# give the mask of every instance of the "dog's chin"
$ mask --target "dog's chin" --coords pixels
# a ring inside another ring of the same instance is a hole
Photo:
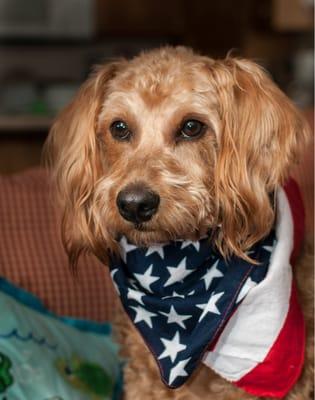
[[[165,229],[166,230],[157,229],[145,224],[141,224],[130,229],[126,232],[120,234],[120,236],[125,236],[129,242],[139,247],[148,247],[154,245],[166,243],[171,241],[180,240],[190,240],[194,241],[198,240],[207,233],[206,229],[195,231],[197,232],[178,232],[174,233]]]
[[[160,232],[151,231],[147,230],[142,230],[136,229],[134,230],[129,232],[125,236],[127,237],[128,241],[134,244],[139,247],[148,247],[157,244],[162,244],[167,242],[171,239],[167,235]]]

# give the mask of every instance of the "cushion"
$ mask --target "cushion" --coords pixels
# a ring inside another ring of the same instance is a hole
[[[63,318],[58,318],[47,310],[38,299],[29,293],[11,284],[4,279],[0,279],[0,312],[1,316],[0,335],[0,392],[5,398],[22,400],[67,399],[87,400],[92,399],[96,400],[119,399],[122,387],[122,365],[118,356],[118,347],[111,339],[109,324],[103,324],[82,320]]]
[[[61,242],[60,225],[60,217],[53,204],[49,187],[49,177],[45,170],[37,168],[9,176],[0,176],[0,224],[1,228],[0,245],[0,274],[18,285],[35,294],[44,302],[47,307],[59,315],[74,316],[102,321],[112,317],[115,296],[107,267],[103,265],[92,256],[82,256],[79,263],[79,276],[75,279],[69,269],[68,261]]]

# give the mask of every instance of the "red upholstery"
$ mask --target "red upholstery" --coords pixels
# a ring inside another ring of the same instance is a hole
[[[57,216],[49,196],[49,190],[48,177],[45,171],[40,169],[33,169],[19,174],[8,176],[0,176],[0,225],[1,229],[0,242],[0,275],[3,276],[40,297],[49,308],[60,315],[67,315],[87,318],[100,321],[111,318],[115,296],[112,285],[109,280],[107,267],[103,266],[92,256],[82,258],[79,263],[80,271],[78,279],[74,278],[69,271],[67,259],[61,243]]]

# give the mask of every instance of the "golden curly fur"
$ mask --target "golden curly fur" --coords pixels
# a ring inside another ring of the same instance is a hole
[[[270,195],[284,182],[290,172],[290,167],[297,161],[308,135],[308,128],[301,115],[290,101],[276,86],[261,67],[248,60],[228,57],[220,61],[197,55],[184,47],[167,47],[144,53],[130,61],[123,60],[99,66],[84,84],[75,98],[57,119],[51,131],[47,145],[63,210],[63,240],[73,266],[82,251],[90,251],[105,262],[108,251],[117,251],[117,238],[122,234],[137,245],[143,246],[172,239],[197,239],[211,227],[217,247],[225,257],[234,254],[247,259],[245,251],[270,231],[275,219],[274,205]],[[183,388],[173,391],[166,389],[160,382],[155,364],[138,335],[120,312],[116,331],[130,359],[125,371],[126,399],[192,399],[254,399],[219,377],[203,366]],[[116,198],[121,189],[134,182],[141,182],[160,194],[161,201],[158,211],[150,221],[137,225],[131,223],[122,218],[116,206]],[[296,269],[305,314],[309,323],[312,317],[311,261],[305,256]],[[303,375],[287,399],[310,399],[312,382],[311,340],[309,335],[308,355]],[[177,134],[186,119],[200,120],[205,128],[203,134],[194,140],[178,140]],[[122,141],[114,138],[110,131],[111,124],[117,120],[126,122],[132,134],[129,140]]]

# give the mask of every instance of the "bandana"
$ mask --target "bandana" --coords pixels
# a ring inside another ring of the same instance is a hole
[[[263,280],[266,275],[275,237],[273,230],[270,235],[251,249],[248,255],[259,262],[258,266],[233,256],[228,262],[213,248],[208,237],[198,241],[178,241],[147,248],[139,248],[131,244],[124,237],[120,242],[122,250],[122,259],[111,262],[111,276],[116,286],[125,310],[139,331],[158,363],[163,382],[173,389],[183,385],[198,365],[206,349],[213,343],[221,329],[251,288]]]
[[[270,375],[266,374],[262,385],[260,376],[254,373],[254,380],[258,378],[258,388],[249,377],[268,353],[270,343],[265,347],[264,338],[265,334],[268,342],[276,339],[286,318],[279,317],[277,289],[270,291],[269,296],[277,295],[275,299],[270,298],[268,306],[268,288],[265,298],[263,318],[267,318],[262,323],[261,304],[255,309],[256,293],[250,296],[255,290],[259,290],[270,277],[270,268],[274,276],[276,268],[273,258],[283,243],[278,243],[280,224],[282,231],[284,222],[280,222],[276,230],[272,230],[269,235],[250,249],[247,254],[259,264],[253,264],[237,257],[225,261],[212,245],[209,236],[197,241],[177,241],[145,248],[136,247],[124,237],[120,240],[121,250],[121,259],[113,258],[110,263],[111,276],[126,312],[140,333],[157,362],[163,382],[170,388],[177,388],[185,383],[201,361],[222,376],[252,394],[278,396],[296,381],[301,363],[297,363],[292,381],[292,367],[290,377],[286,380],[285,388],[268,389]],[[239,311],[247,303],[255,305],[246,309],[247,317],[239,319]],[[282,208],[288,207],[281,191],[279,198]],[[286,272],[282,277],[276,274],[275,279],[288,281]],[[287,295],[280,290],[280,296],[287,300]],[[274,312],[269,307],[273,307],[278,311]],[[268,320],[268,311],[272,314]],[[284,308],[282,300],[280,308]]]

